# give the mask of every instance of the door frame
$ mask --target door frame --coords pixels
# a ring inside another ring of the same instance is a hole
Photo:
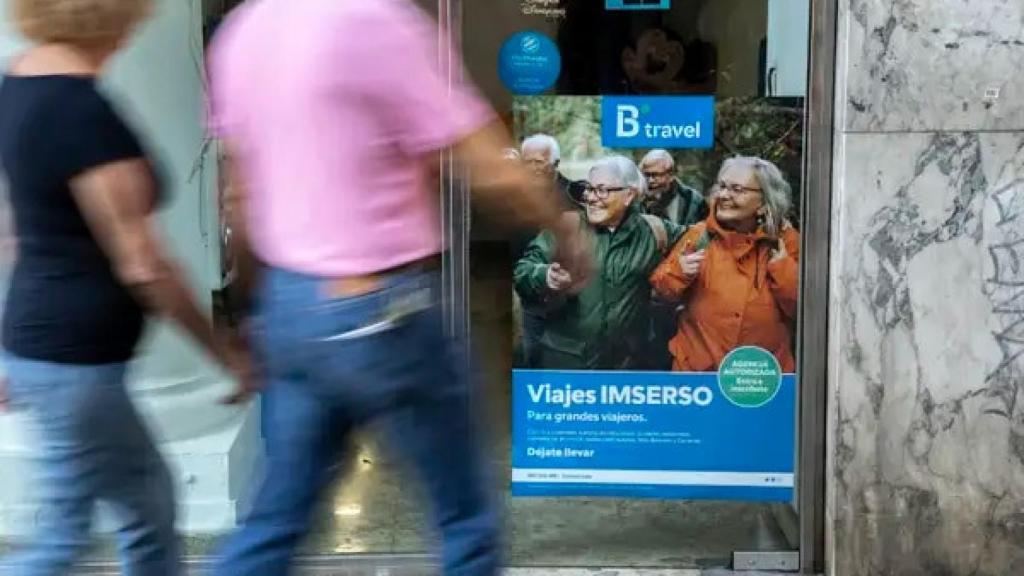
[[[836,47],[838,0],[809,0],[811,13],[808,67],[808,89],[805,107],[802,225],[800,319],[797,337],[799,372],[796,508],[800,573],[811,574],[824,572],[826,562],[825,545],[827,400],[829,396],[828,363],[828,331],[830,255]],[[446,153],[441,160],[448,177],[442,179],[442,228],[448,248],[444,263],[448,326],[454,335],[466,338],[470,336],[469,295],[470,201],[465,178],[460,177],[450,155]],[[463,66],[457,61],[463,25],[462,0],[438,0],[440,60],[451,85],[462,80]]]
[[[838,0],[810,0],[811,7],[808,88],[804,142],[804,175],[801,290],[798,338],[799,378],[798,478],[797,506],[799,514],[799,545],[801,573],[823,572],[825,568],[826,465],[827,457],[827,403],[829,395],[828,362],[828,330],[833,153],[836,45]]]

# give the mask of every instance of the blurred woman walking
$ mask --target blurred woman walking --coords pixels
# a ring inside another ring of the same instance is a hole
[[[239,400],[250,384],[246,356],[219,341],[186,286],[186,281],[162,248],[151,217],[162,198],[158,175],[136,137],[97,87],[97,77],[151,8],[151,0],[12,0],[14,25],[35,45],[12,61],[0,85],[0,161],[8,183],[18,252],[3,319],[7,399],[13,405],[26,408],[40,440],[42,514],[33,544],[9,560],[14,576],[68,575],[76,559],[88,548],[93,505],[98,499],[110,503],[119,522],[118,541],[124,575],[162,576],[179,574],[172,479],[124,387],[126,370],[142,334],[146,312],[168,316],[240,379]]]

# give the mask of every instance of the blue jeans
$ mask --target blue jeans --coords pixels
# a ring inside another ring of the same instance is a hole
[[[429,271],[392,275],[378,292],[350,298],[328,298],[323,280],[280,270],[267,270],[260,296],[260,351],[269,382],[264,392],[267,471],[249,516],[226,545],[217,574],[231,576],[286,574],[297,544],[307,532],[317,498],[332,481],[353,427],[371,423],[382,425],[393,448],[410,463],[425,484],[436,524],[443,538],[442,561],[448,576],[488,576],[498,573],[499,522],[486,482],[471,420],[464,348],[444,335],[438,275]]]
[[[15,406],[26,408],[41,443],[38,453],[41,474],[37,487],[43,502],[37,534],[29,547],[9,558],[3,573],[18,576],[53,576],[69,574],[74,563],[91,546],[90,529],[96,500],[109,504],[119,522],[117,537],[123,573],[128,576],[174,576],[179,574],[179,545],[174,525],[175,519],[173,484],[166,466],[125,390],[125,364],[95,366],[58,364],[7,356],[5,360],[11,399]]]

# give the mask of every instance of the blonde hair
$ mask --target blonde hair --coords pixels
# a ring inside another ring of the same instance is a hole
[[[29,40],[40,43],[65,43],[87,48],[114,46],[124,39],[135,25],[149,16],[153,5],[153,0],[12,0],[11,17],[17,29]]]

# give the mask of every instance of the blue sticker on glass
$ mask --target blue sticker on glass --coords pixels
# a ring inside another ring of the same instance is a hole
[[[714,144],[715,110],[714,98],[709,96],[649,97],[606,97],[602,97],[602,145],[609,148],[656,148],[677,149],[692,148],[701,149],[712,148]]]
[[[671,0],[606,0],[606,9],[611,10],[666,10],[670,9]]]
[[[557,44],[548,37],[536,31],[524,31],[511,36],[501,48],[499,56],[499,75],[505,86],[513,93],[519,95],[535,95],[543,93],[553,87],[557,81],[561,71],[561,57]]]

